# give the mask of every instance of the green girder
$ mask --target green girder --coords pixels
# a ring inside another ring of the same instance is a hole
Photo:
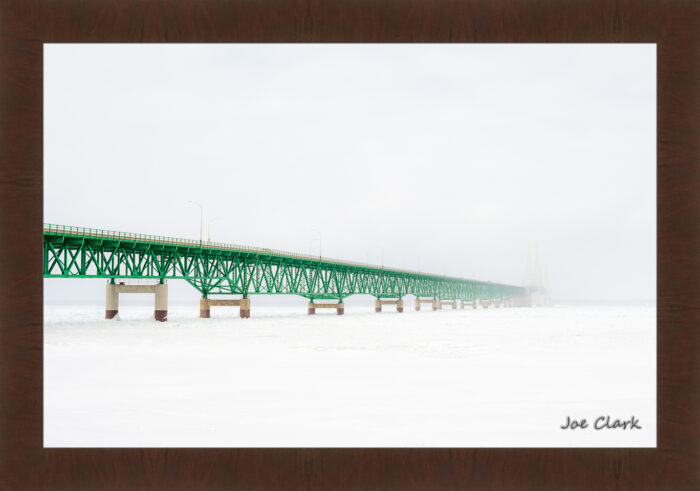
[[[138,234],[45,224],[43,236],[43,275],[47,278],[105,278],[156,279],[162,282],[166,279],[184,279],[205,296],[212,294],[295,294],[311,299],[342,299],[354,294],[368,294],[380,298],[399,298],[409,294],[419,297],[468,301],[476,299],[492,300],[525,294],[524,287],[413,272],[266,249]]]

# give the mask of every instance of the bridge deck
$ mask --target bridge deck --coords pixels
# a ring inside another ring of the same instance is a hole
[[[206,296],[213,293],[264,294],[296,294],[311,298],[343,298],[352,294],[365,293],[381,297],[393,297],[409,294],[449,299],[500,298],[524,293],[523,287],[418,272],[277,250],[214,242],[68,226],[44,224],[44,277],[81,277],[155,279],[185,279]]]

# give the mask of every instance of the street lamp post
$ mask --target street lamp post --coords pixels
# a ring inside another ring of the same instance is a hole
[[[312,247],[314,243],[318,241],[318,240],[316,237],[309,242],[309,256],[313,256],[313,252]]]
[[[376,249],[380,250],[381,254],[381,264],[382,270],[384,266],[383,255],[383,247],[377,246],[375,246],[370,249]],[[367,250],[366,252],[366,259],[367,257]]]
[[[202,245],[202,238],[203,218],[203,208],[201,204],[195,201],[189,199],[188,203],[191,203],[196,205],[200,207],[200,236],[199,240],[200,244],[200,248]]]
[[[208,221],[208,237],[207,241],[210,242],[211,242],[210,229],[212,221],[213,222],[217,220],[221,219],[221,217],[217,217],[212,219]]]
[[[312,231],[317,233],[318,235],[319,233],[319,258],[321,261],[322,257],[322,233],[319,231],[315,229],[312,229]]]

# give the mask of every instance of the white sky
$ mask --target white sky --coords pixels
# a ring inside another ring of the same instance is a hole
[[[317,229],[323,232],[323,256],[380,263],[382,248],[385,265],[486,280],[519,284],[526,283],[528,243],[537,240],[554,299],[655,300],[656,280],[656,45],[82,45],[45,45],[44,217],[46,222],[198,239],[201,212],[189,199],[204,205],[204,239],[211,218],[211,240],[303,252],[318,252]],[[45,300],[104,298],[103,280],[45,280]],[[196,297],[197,291],[182,282],[171,298],[181,291]]]

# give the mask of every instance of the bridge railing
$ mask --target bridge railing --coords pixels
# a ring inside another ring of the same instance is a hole
[[[100,229],[50,224],[44,224],[44,232],[66,235],[86,236],[100,238],[132,240],[136,240],[177,245],[183,245],[207,248],[263,253],[268,253],[293,257],[305,258],[318,261],[319,257],[289,252],[258,247],[216,242],[152,235],[113,231]],[[327,259],[323,259],[330,261],[336,262],[335,260]]]
[[[273,249],[216,242],[195,240],[154,235],[130,233],[91,228],[50,224],[44,223],[44,232],[55,233],[65,235],[86,236],[100,238],[127,240],[138,240],[159,243],[190,246],[216,249],[269,254],[308,260],[342,264],[375,269],[382,269],[378,266],[369,264],[316,256]],[[387,268],[387,271],[395,271],[414,274],[418,274],[412,271]]]
[[[132,233],[90,228],[43,223],[44,232],[69,235],[126,240],[136,240],[167,244],[246,252],[250,252],[258,254],[270,254],[274,255],[327,263],[340,264],[370,269],[447,279],[453,281],[469,281],[475,283],[494,285],[494,283],[468,279],[420,273],[415,271],[392,268],[385,268],[375,265],[331,258],[322,258],[315,256],[272,249],[224,243],[204,241],[153,235]]]

